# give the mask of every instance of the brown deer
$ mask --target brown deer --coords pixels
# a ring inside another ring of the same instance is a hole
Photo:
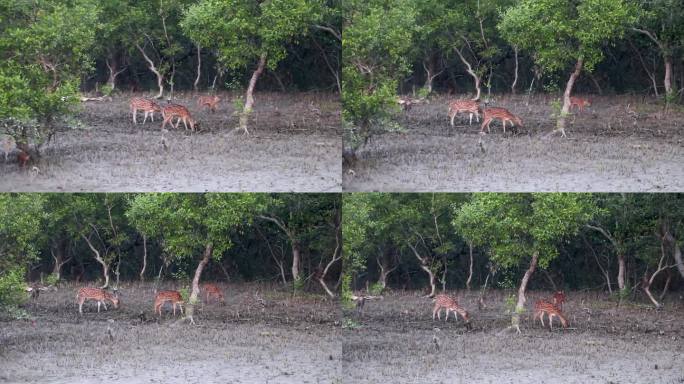
[[[110,294],[110,293],[103,289],[97,288],[83,287],[79,289],[79,290],[76,296],[76,299],[79,305],[79,313],[82,314],[82,307],[85,301],[90,300],[96,300],[98,303],[98,314],[100,311],[100,307],[102,304],[107,311],[106,301],[111,301],[115,309],[117,309],[119,305],[119,300],[118,296]]]
[[[200,108],[203,107],[207,107],[213,114],[216,110],[216,107],[218,103],[222,100],[218,96],[214,95],[215,96],[200,96],[197,103]]]
[[[199,125],[191,116],[189,110],[185,107],[181,105],[175,104],[166,104],[162,109],[163,123],[161,128],[164,129],[167,123],[171,123],[173,127],[172,119],[175,117],[179,117],[174,128],[177,128],[182,120],[187,131],[189,124],[191,131],[194,132]]]
[[[552,303],[548,302],[544,300],[536,300],[534,307],[534,314],[533,321],[539,318],[543,328],[544,326],[544,314],[547,314],[549,318],[549,326],[551,330],[552,328],[553,317],[558,317],[563,327],[566,328],[568,327],[568,323],[566,319],[558,307]]]
[[[570,109],[574,108],[572,107],[577,107],[580,113],[581,112],[582,112],[585,106],[591,106],[591,102],[588,98],[574,97],[570,97]]]
[[[563,307],[563,303],[566,301],[566,297],[563,290],[554,293],[552,300],[553,304],[557,306],[561,311]]]
[[[483,121],[481,127],[481,132],[484,132],[485,126],[490,133],[490,126],[491,122],[497,119],[501,120],[503,125],[503,130],[505,134],[506,128],[506,122],[511,122],[512,126],[520,127],[524,127],[522,120],[517,116],[513,114],[506,109],[502,108],[485,108],[483,112]]]
[[[441,320],[441,310],[445,308],[446,312],[445,323],[448,319],[450,312],[454,312],[454,316],[457,320],[460,314],[465,322],[466,327],[470,328],[470,320],[468,312],[462,307],[458,303],[455,299],[445,294],[439,294],[435,296],[434,301],[435,304],[433,310],[433,322],[436,314],[438,320]]]
[[[148,115],[151,116],[151,121],[154,122],[154,112],[161,112],[160,106],[155,102],[145,98],[135,97],[131,99],[131,100],[129,105],[133,115],[133,120],[134,124],[137,124],[136,117],[138,109],[145,113],[144,117],[143,124],[147,121]]]
[[[216,284],[210,283],[206,283],[202,285],[202,289],[205,294],[205,300],[208,304],[211,298],[215,298],[219,302],[222,304],[225,304],[224,296],[221,289]]]
[[[17,156],[19,167],[22,168],[26,167],[31,158],[31,156],[26,152],[22,150],[21,149],[19,153]]]
[[[457,114],[462,113],[469,113],[469,124],[472,125],[472,119],[474,114],[478,123],[481,109],[480,108],[479,102],[471,100],[454,100],[449,105],[449,110],[448,115],[450,119],[451,126],[454,126],[454,119]]]
[[[177,305],[180,309],[181,314],[183,314],[183,303],[182,295],[177,291],[159,291],[155,297],[154,312],[159,314],[161,317],[161,309],[163,305],[167,302],[171,303],[173,307],[173,314],[175,317],[176,311],[176,307]]]

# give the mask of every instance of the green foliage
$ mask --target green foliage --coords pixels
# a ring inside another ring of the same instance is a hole
[[[478,227],[482,233],[481,240],[488,245],[492,260],[505,268],[517,265],[524,259],[536,252],[539,253],[539,265],[544,269],[558,254],[557,246],[562,239],[575,233],[596,214],[597,208],[590,194],[565,194],[559,193],[521,194],[484,193],[474,195],[471,201],[461,206],[456,213],[453,224],[457,228],[467,227],[471,228]]]
[[[417,30],[414,2],[409,0],[374,0],[366,1],[355,0],[345,2],[345,19],[343,31],[343,85],[343,119],[345,123],[345,143],[354,150],[374,133],[394,129],[390,123],[391,113],[397,110],[396,98],[398,81],[409,72],[409,59],[407,55],[412,48],[412,39]]]
[[[0,308],[5,309],[13,307],[15,308],[27,300],[26,285],[24,282],[24,276],[26,269],[20,266],[17,266],[4,271],[0,271]]]
[[[45,284],[49,286],[54,286],[58,284],[60,280],[58,275],[56,274],[50,274],[45,278],[44,283]]]
[[[354,303],[352,298],[353,294],[353,291],[351,286],[352,282],[352,276],[349,272],[345,270],[342,279],[341,295],[340,296],[341,300],[340,301],[344,308],[349,309],[354,308]]]
[[[306,283],[306,279],[302,276],[300,276],[300,277],[294,280],[293,283],[293,291],[295,294],[301,292],[304,288]]]
[[[24,144],[34,143],[40,148],[54,133],[54,123],[71,114],[78,100],[77,95],[81,75],[92,68],[91,48],[95,40],[95,26],[99,11],[96,1],[88,0],[64,1],[60,0],[18,4],[12,10],[13,15],[0,22],[0,112],[0,121],[14,119],[29,125],[35,120],[35,129],[16,127],[5,131],[19,143]]]
[[[372,295],[380,295],[383,293],[384,289],[381,283],[374,283],[370,285],[369,290],[369,294]]]
[[[325,3],[321,0],[273,0],[265,2],[259,2],[251,0],[203,0],[188,7],[180,26],[190,38],[204,47],[217,49],[218,57],[222,64],[229,68],[244,68],[253,62],[263,54],[267,55],[269,68],[274,69],[286,55],[286,45],[307,34],[310,26],[320,20],[323,15]]]
[[[584,0],[580,1],[562,0],[522,0],[515,6],[506,10],[498,27],[504,38],[512,44],[532,51],[535,61],[544,68],[551,71],[563,70],[570,63],[583,59],[585,67],[590,71],[602,58],[602,49],[606,43],[622,36],[627,28],[637,21],[637,10],[632,2],[624,0]]]
[[[361,327],[361,324],[358,322],[350,318],[346,318],[343,320],[342,327],[344,329],[348,329],[352,330],[357,329]]]

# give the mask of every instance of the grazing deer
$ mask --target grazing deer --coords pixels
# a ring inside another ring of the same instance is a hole
[[[435,296],[434,301],[435,304],[433,310],[433,322],[436,314],[438,320],[441,320],[441,310],[445,308],[446,312],[445,323],[448,319],[450,312],[454,312],[454,316],[457,320],[459,315],[461,315],[467,327],[470,327],[470,320],[468,312],[464,308],[460,306],[456,300],[449,296],[445,294],[439,294]]]
[[[12,136],[6,135],[2,140],[2,147],[4,154],[4,158],[5,162],[7,162],[9,153],[15,148],[16,144],[14,139]]]
[[[534,307],[534,314],[533,321],[539,318],[543,327],[545,326],[543,319],[546,313],[549,317],[549,324],[551,330],[552,328],[553,317],[558,317],[563,327],[566,328],[568,327],[568,323],[566,319],[558,307],[552,303],[542,300],[536,300]]]
[[[222,100],[218,96],[214,95],[215,96],[200,96],[197,103],[200,108],[205,107],[209,108],[212,113],[216,112],[216,107],[218,103]]]
[[[79,305],[79,313],[82,314],[82,306],[86,300],[96,300],[98,303],[98,314],[100,311],[100,307],[102,304],[107,311],[106,301],[111,301],[115,309],[117,309],[119,305],[119,300],[118,296],[110,294],[110,293],[103,289],[97,288],[82,287],[79,290],[76,297]]]
[[[205,295],[205,300],[208,304],[210,302],[210,298],[216,298],[217,301],[225,305],[225,301],[224,296],[221,289],[215,284],[207,283],[202,286],[202,290],[204,291]]]
[[[449,110],[448,115],[450,119],[451,126],[454,126],[454,119],[456,115],[463,112],[465,113],[469,113],[469,124],[472,125],[472,119],[474,114],[478,123],[479,121],[480,111],[480,107],[479,102],[471,100],[454,100],[449,105]]]
[[[177,305],[180,309],[181,314],[183,314],[183,300],[180,292],[176,291],[159,291],[156,295],[155,299],[154,312],[159,314],[161,317],[161,308],[167,301],[172,303],[173,309],[173,315],[176,316],[176,307]]]
[[[174,104],[166,104],[162,109],[163,123],[161,128],[164,129],[167,123],[171,122],[172,127],[173,126],[172,119],[175,117],[179,117],[174,128],[177,128],[181,121],[182,120],[187,131],[189,125],[191,130],[194,132],[199,125],[192,117],[188,109],[182,105]]]
[[[513,114],[506,109],[502,108],[485,108],[483,112],[483,121],[481,127],[481,132],[484,132],[485,126],[490,133],[490,126],[491,122],[497,119],[502,120],[504,134],[506,129],[506,122],[511,122],[512,126],[520,127],[524,127],[522,120],[517,116]]]
[[[22,150],[21,149],[17,157],[20,168],[25,168],[29,161],[30,161],[31,157],[28,153]]]
[[[566,295],[565,297],[564,291],[558,291],[556,292],[555,292],[552,298],[552,301],[554,305],[556,305],[561,311],[563,308],[563,304],[566,300]]]
[[[133,114],[133,120],[134,124],[137,124],[136,117],[138,109],[145,112],[143,124],[147,121],[148,115],[151,116],[151,121],[154,122],[154,112],[161,112],[160,106],[155,102],[151,100],[145,98],[133,97],[130,102],[130,108]]]
[[[591,101],[587,98],[574,97],[570,97],[570,109],[572,110],[573,107],[577,107],[580,113],[581,112],[582,112],[585,106],[591,106]]]

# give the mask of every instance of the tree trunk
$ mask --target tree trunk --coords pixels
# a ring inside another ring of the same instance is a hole
[[[213,244],[210,243],[206,245],[203,257],[199,263],[196,269],[195,274],[192,281],[192,288],[190,296],[186,305],[186,314],[185,318],[190,320],[191,324],[195,324],[193,316],[195,303],[197,303],[200,292],[199,285],[200,280],[203,270],[208,263],[212,255],[213,251]]]
[[[617,280],[619,291],[621,291],[622,292],[625,288],[626,264],[624,254],[621,252],[617,254],[618,262],[618,275]]]
[[[514,314],[512,316],[512,327],[516,329],[518,333],[521,333],[520,328],[520,314],[525,311],[526,296],[525,298],[526,288],[528,283],[537,266],[538,258],[539,254],[538,251],[535,251],[532,256],[531,262],[529,267],[525,273],[521,282],[518,292],[518,298]]]
[[[513,82],[511,86],[511,90],[512,94],[516,94],[516,85],[518,81],[519,60],[518,55],[518,47],[514,45],[514,57],[515,61],[514,74],[514,78]]]
[[[245,101],[244,107],[239,119],[239,125],[238,129],[242,130],[247,134],[249,134],[248,129],[248,120],[253,108],[254,103],[254,99],[253,95],[254,91],[257,81],[263,72],[265,68],[267,60],[267,56],[264,52],[260,58],[257,67],[253,73],[251,78],[246,92]]]
[[[682,258],[681,249],[677,243],[676,239],[672,235],[668,230],[664,234],[664,238],[666,242],[670,243],[673,248],[673,256],[675,260],[675,264],[682,277],[684,278],[684,263]]]
[[[466,287],[468,291],[470,291],[473,272],[473,247],[472,243],[469,243],[469,272],[468,277],[466,283]]]
[[[154,63],[149,57],[144,50],[140,45],[136,43],[136,46],[143,56],[143,57],[148,64],[148,69],[155,74],[157,78],[157,82],[159,93],[154,97],[157,99],[163,98],[164,86],[164,77],[162,73],[158,70]]]
[[[109,266],[107,262],[102,258],[100,252],[94,247],[90,241],[85,235],[81,235],[93,253],[97,262],[100,263],[103,269],[104,283],[100,288],[104,289],[109,287]]]
[[[423,63],[423,67],[425,71],[426,77],[424,87],[429,95],[433,90],[434,79],[441,74],[443,70],[436,73],[435,72],[434,57],[430,56],[425,59]]]
[[[321,274],[318,279],[319,283],[330,297],[334,299],[335,294],[329,289],[325,281],[325,278],[330,268],[342,258],[342,239],[341,222],[341,218],[339,208],[335,217],[335,234],[336,245],[334,250],[332,259],[327,264],[325,268]]]
[[[563,97],[563,104],[560,115],[557,121],[557,128],[552,132],[561,132],[562,137],[566,137],[565,131],[566,119],[570,112],[570,99],[575,81],[576,81],[580,74],[583,66],[583,59],[579,58],[576,63],[574,71],[572,73],[566,85]]]
[[[198,93],[198,86],[200,81],[201,75],[201,48],[199,44],[196,44],[198,60],[197,63],[197,72],[195,80],[193,86],[194,91]]]
[[[672,71],[673,65],[672,61],[673,61],[672,57],[668,55],[664,55],[664,60],[665,70],[664,79],[663,84],[664,82],[665,93],[666,97],[671,95],[673,91],[672,88]]]
[[[72,258],[71,256],[65,259],[64,256],[64,245],[62,241],[59,241],[51,247],[51,252],[52,256],[55,261],[52,274],[56,276],[57,280],[61,280],[61,270],[64,265],[69,262]]]
[[[147,238],[144,234],[143,237],[143,264],[139,275],[140,277],[140,281],[143,282],[144,280],[144,274],[146,269],[147,261]]]
[[[291,270],[294,282],[296,282],[300,279],[301,263],[301,244],[297,241],[293,241],[292,246],[292,250],[293,258]]]
[[[472,99],[476,101],[480,99],[481,95],[481,81],[480,77],[473,69],[470,63],[467,61],[458,48],[455,48],[455,50],[460,59],[466,67],[467,73],[474,79],[476,91],[476,96]]]
[[[431,290],[427,297],[433,297],[436,293],[436,278],[428,263],[429,259],[426,257],[421,257],[420,255],[414,246],[410,244],[407,244],[413,252],[416,257],[420,262],[420,267],[428,274]]]
[[[125,71],[125,67],[119,71],[117,59],[112,55],[111,58],[106,58],[105,63],[108,69],[108,79],[107,84],[112,90],[116,90],[116,79],[121,73]]]
[[[386,254],[383,254],[379,257],[375,259],[380,269],[380,271],[377,284],[382,288],[383,292],[387,285],[387,279],[389,275],[397,266],[392,267],[389,265],[389,261]]]

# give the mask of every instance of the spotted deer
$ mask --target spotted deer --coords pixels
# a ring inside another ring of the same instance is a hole
[[[79,289],[79,290],[76,296],[76,299],[79,305],[79,313],[82,314],[82,307],[85,301],[90,300],[96,300],[98,303],[98,314],[100,311],[100,307],[102,304],[107,311],[106,301],[110,301],[113,305],[116,310],[119,305],[119,300],[118,296],[110,294],[110,293],[103,289],[97,288],[83,287]]]
[[[460,314],[468,328],[470,327],[470,320],[468,312],[462,307],[458,303],[455,299],[445,294],[439,294],[435,296],[434,301],[435,304],[433,310],[433,322],[436,314],[438,320],[441,320],[441,310],[445,308],[446,312],[445,323],[448,319],[450,312],[454,312],[454,316],[457,320]]]
[[[580,113],[581,112],[582,112],[585,106],[591,106],[591,102],[588,98],[574,97],[570,97],[570,109],[574,108],[572,107],[577,107]]]
[[[130,108],[132,112],[133,116],[133,120],[134,124],[137,124],[136,117],[138,109],[145,113],[143,123],[144,125],[149,115],[151,117],[151,121],[154,122],[154,112],[161,112],[160,106],[155,102],[145,98],[135,97],[130,100]]]
[[[454,126],[454,119],[457,114],[462,113],[469,113],[469,124],[472,125],[472,119],[474,114],[477,122],[479,122],[480,112],[481,111],[480,107],[479,102],[471,100],[454,100],[449,105],[449,110],[448,115],[450,119],[451,126]]]
[[[159,314],[161,317],[161,309],[163,305],[167,302],[171,303],[173,307],[173,315],[176,316],[176,307],[177,305],[180,309],[181,314],[183,314],[183,303],[182,295],[177,291],[158,291],[155,297],[154,312]]]
[[[544,300],[536,300],[534,307],[534,314],[533,321],[535,321],[539,318],[543,328],[544,326],[544,314],[548,315],[549,319],[549,326],[552,330],[553,317],[558,317],[563,327],[566,328],[568,327],[568,323],[566,319],[558,307],[552,303],[548,302]]]
[[[513,114],[506,109],[502,108],[485,108],[483,112],[483,121],[481,127],[481,132],[484,132],[485,127],[489,133],[490,131],[490,126],[491,122],[497,119],[502,120],[503,130],[505,134],[506,128],[506,122],[511,122],[511,126],[522,127],[524,126],[522,120],[517,116]]]
[[[177,117],[178,119],[174,128],[177,128],[182,120],[187,131],[189,125],[191,130],[194,132],[199,125],[192,117],[188,109],[182,105],[176,104],[166,104],[162,109],[163,123],[161,128],[164,129],[167,123],[169,123],[173,126],[172,118]]]
[[[202,107],[206,107],[207,108],[213,113],[216,111],[216,107],[218,103],[222,100],[218,96],[214,95],[215,96],[200,96],[197,103],[200,108]]]
[[[210,283],[206,283],[202,285],[202,289],[205,295],[205,300],[208,304],[211,298],[215,298],[219,302],[222,304],[225,304],[224,296],[221,289],[216,284]]]

